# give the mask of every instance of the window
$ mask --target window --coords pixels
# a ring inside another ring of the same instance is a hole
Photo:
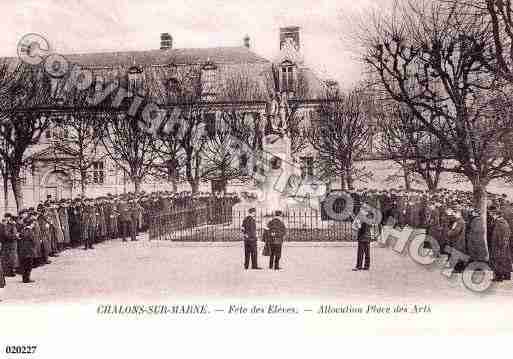
[[[215,100],[216,92],[216,83],[217,67],[212,64],[208,64],[203,67],[201,75],[201,94],[202,100],[206,101]]]
[[[134,66],[128,70],[128,90],[132,96],[142,91],[142,79],[143,81],[142,69]]]
[[[93,163],[92,168],[93,179],[93,183],[98,184],[103,184],[105,175],[104,169],[104,165],[103,161],[98,161]]]
[[[294,90],[294,86],[295,66],[290,62],[287,61],[282,64],[281,71],[281,91],[284,92],[293,92]]]
[[[314,175],[314,171],[313,164],[314,164],[313,157],[302,157],[300,158],[301,162],[301,176],[304,180],[305,177],[311,177]]]

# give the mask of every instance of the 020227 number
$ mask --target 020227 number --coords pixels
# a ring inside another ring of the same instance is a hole
[[[37,345],[9,345],[5,347],[5,353],[8,354],[32,354],[36,353]]]

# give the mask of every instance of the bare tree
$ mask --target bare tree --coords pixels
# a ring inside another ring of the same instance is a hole
[[[443,162],[446,157],[437,138],[424,130],[422,125],[411,112],[408,108],[404,108],[399,105],[392,104],[384,107],[385,112],[379,122],[380,136],[380,140],[378,146],[378,151],[384,159],[390,159],[401,167],[406,190],[411,190],[411,183],[414,179],[415,174],[419,175],[425,183],[430,191],[436,190],[438,186],[441,174],[443,170]]]
[[[204,163],[204,178],[221,183],[222,192],[226,192],[226,187],[229,181],[237,179],[242,179],[246,173],[245,170],[247,163],[243,163],[243,159],[237,158],[234,154],[233,148],[238,143],[236,138],[232,136],[232,132],[230,126],[221,119],[217,122],[215,130],[210,133],[207,132],[208,139],[205,144],[203,151]]]
[[[38,143],[42,134],[51,125],[51,120],[44,110],[55,103],[52,94],[51,80],[41,66],[33,66],[22,63],[17,64],[6,64],[2,66],[0,77],[0,137],[4,145],[0,147],[0,153],[5,165],[5,173],[9,176],[18,211],[23,208],[23,195],[20,175],[23,168],[28,165],[30,160],[27,149]]]
[[[128,177],[134,185],[134,189],[137,194],[140,190],[140,187],[145,178],[149,175],[156,162],[157,155],[154,149],[154,136],[146,131],[140,124],[141,122],[140,115],[133,116],[123,113],[110,112],[103,115],[105,119],[101,140],[104,145],[107,155]]]
[[[175,179],[183,172],[183,176],[189,184],[193,193],[198,192],[200,183],[205,177],[203,153],[207,140],[206,129],[205,104],[201,95],[201,67],[194,64],[171,69],[165,89],[161,96],[161,104],[173,109],[165,114],[155,133],[157,140],[154,145],[159,159]]]
[[[407,108],[417,120],[424,131],[437,138],[449,158],[454,159],[444,163],[443,171],[464,175],[472,183],[475,203],[481,210],[482,222],[486,227],[486,189],[491,180],[508,176],[511,171],[511,158],[500,151],[504,138],[512,129],[513,118],[507,114],[498,113],[499,108],[492,105],[499,100],[509,103],[508,91],[485,67],[481,58],[489,55],[485,50],[491,42],[490,35],[483,27],[483,19],[471,17],[462,22],[462,14],[446,10],[444,5],[437,2],[398,3],[391,14],[376,14],[363,25],[359,40],[364,49],[362,59],[376,77],[389,98]]]
[[[91,181],[90,171],[94,164],[104,158],[106,154],[99,151],[99,145],[101,143],[102,133],[102,129],[101,116],[94,110],[88,111],[87,97],[91,94],[91,90],[81,90],[73,89],[66,92],[62,98],[64,106],[79,109],[71,113],[64,114],[55,121],[57,130],[54,134],[54,138],[72,152],[74,159],[73,161],[63,161],[58,165],[65,170],[70,170],[74,174],[78,174],[78,178],[80,183],[81,194],[85,196],[87,186]]]
[[[247,66],[240,67],[231,69],[220,87],[220,100],[227,104],[220,109],[220,121],[229,127],[233,136],[245,144],[254,151],[258,151],[262,149],[262,138],[264,134],[265,124],[265,119],[261,117],[260,113],[251,113],[251,105],[260,103],[267,100],[267,93],[259,79],[267,73],[264,69],[264,73],[255,73],[254,69]]]
[[[455,13],[466,14],[459,22],[461,27],[464,28],[468,25],[470,19],[471,26],[474,26],[473,22],[477,19],[481,19],[481,25],[484,31],[489,32],[491,37],[489,42],[485,45],[486,56],[477,55],[482,63],[490,72],[503,79],[509,82],[513,82],[513,16],[511,0],[437,0],[446,6],[446,11]]]
[[[165,132],[158,133],[154,142],[154,150],[157,155],[157,162],[154,167],[152,172],[155,177],[160,178],[165,178],[173,184],[173,190],[176,191],[178,186],[178,182],[182,177],[182,171],[184,167],[185,158],[178,135],[178,125],[176,127]]]
[[[319,123],[312,124],[309,134],[309,139],[312,146],[319,154],[319,160],[318,165],[320,178],[340,178],[343,189],[352,189],[354,179],[369,176],[365,169],[359,169],[354,166],[355,160],[361,157],[365,150],[370,134],[368,104],[369,98],[362,88],[356,88],[346,94],[338,93],[327,102],[319,107]]]
[[[3,192],[4,202],[4,211],[7,212],[9,207],[9,175],[4,161],[2,157],[0,157],[0,174],[2,177]]]

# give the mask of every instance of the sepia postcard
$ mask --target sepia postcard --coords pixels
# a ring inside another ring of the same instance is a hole
[[[280,1],[88,0],[1,0],[0,11],[0,179],[0,358],[113,357],[212,356],[217,345],[225,356],[329,356],[352,355],[383,355],[384,346],[347,337],[434,335],[501,335],[513,333],[513,266],[513,12],[511,0],[284,0]],[[455,355],[478,355],[486,345],[450,345]],[[416,356],[430,354],[407,341]],[[414,355],[404,348],[399,355]]]

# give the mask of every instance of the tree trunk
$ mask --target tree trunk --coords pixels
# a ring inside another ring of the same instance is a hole
[[[481,229],[483,234],[484,247],[488,250],[487,227],[487,194],[486,190],[487,184],[483,183],[478,180],[473,181],[473,188],[474,206],[480,210],[481,225]],[[489,252],[487,256],[488,258]]]
[[[344,191],[346,190],[346,182],[345,175],[341,175],[340,177],[341,185],[341,190]]]
[[[432,179],[428,172],[428,179],[426,181],[427,186],[429,191],[431,192],[435,192],[437,189],[437,182],[439,182],[435,179]]]
[[[191,187],[191,190],[192,194],[196,194],[198,192],[199,188],[199,182],[200,181],[191,179],[191,180],[188,181]]]
[[[347,187],[350,191],[354,190],[353,182],[354,182],[352,177],[350,169],[347,169],[346,172],[346,177]]]
[[[172,190],[175,194],[176,193],[178,189],[177,179],[174,175],[172,179],[171,178]]]
[[[85,197],[86,189],[87,173],[84,169],[80,170],[80,177],[81,195]]]
[[[405,161],[403,161],[402,165],[403,173],[403,177],[405,185],[405,189],[406,191],[410,191],[411,189],[411,181],[410,176],[411,174],[409,169]]]
[[[9,187],[9,181],[8,177],[6,173],[4,173],[3,176],[3,181],[4,199],[4,212],[6,213],[8,212],[9,202],[9,190],[8,185]]]
[[[137,195],[140,191],[141,183],[142,181],[139,179],[133,179],[132,181],[133,181],[134,187],[134,191]]]
[[[17,212],[24,208],[23,197],[23,193],[21,183],[19,176],[19,172],[18,170],[18,174],[14,175],[11,181],[12,188],[14,195],[15,200],[17,209]]]

